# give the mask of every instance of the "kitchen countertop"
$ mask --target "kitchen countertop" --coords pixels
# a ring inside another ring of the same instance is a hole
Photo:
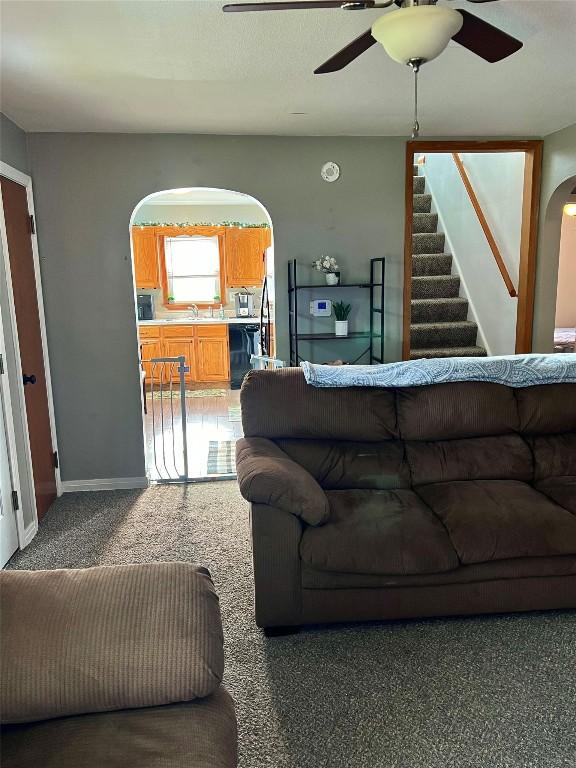
[[[239,317],[209,318],[201,317],[199,318],[166,319],[164,318],[153,320],[138,321],[138,326],[174,325],[191,325],[202,324],[206,325],[223,324],[259,324],[259,317]]]

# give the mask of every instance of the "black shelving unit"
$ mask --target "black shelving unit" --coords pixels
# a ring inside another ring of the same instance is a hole
[[[357,357],[355,363],[368,353],[370,364],[384,362],[384,313],[385,299],[384,295],[385,273],[385,257],[378,257],[370,260],[370,282],[354,283],[343,283],[332,286],[325,284],[298,284],[297,273],[297,263],[295,259],[288,263],[288,287],[290,362],[290,366],[298,366],[302,359],[299,353],[299,341],[312,342],[316,340],[320,341],[358,339],[369,338],[369,346]],[[333,333],[320,332],[316,333],[300,333],[298,329],[298,295],[301,290],[324,292],[345,289],[368,289],[370,293],[369,328],[367,330],[350,332],[347,336],[337,336]]]

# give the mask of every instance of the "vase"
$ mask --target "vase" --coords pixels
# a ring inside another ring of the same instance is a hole
[[[327,285],[338,285],[339,281],[339,274],[335,273],[325,273],[325,277]]]
[[[341,321],[337,320],[335,322],[335,336],[348,336],[348,320]]]

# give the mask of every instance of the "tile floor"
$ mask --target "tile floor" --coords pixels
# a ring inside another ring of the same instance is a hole
[[[186,442],[188,450],[188,478],[192,479],[212,477],[216,479],[221,475],[209,474],[207,465],[209,442],[215,441],[235,440],[242,436],[242,425],[239,419],[239,390],[231,390],[223,386],[205,385],[202,389],[225,390],[225,396],[212,396],[186,397]],[[153,401],[149,392],[147,398],[147,413],[144,418],[145,425],[147,469],[151,480],[167,479],[176,480],[184,474],[183,447],[181,420],[181,401],[179,397],[174,397],[171,409],[169,396],[162,399]]]

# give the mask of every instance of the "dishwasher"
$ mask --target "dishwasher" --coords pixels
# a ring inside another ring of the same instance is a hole
[[[260,329],[258,324],[231,323],[228,327],[229,334],[230,367],[231,385],[231,389],[240,389],[245,374],[252,368],[251,361],[252,354],[258,354],[260,341]]]

